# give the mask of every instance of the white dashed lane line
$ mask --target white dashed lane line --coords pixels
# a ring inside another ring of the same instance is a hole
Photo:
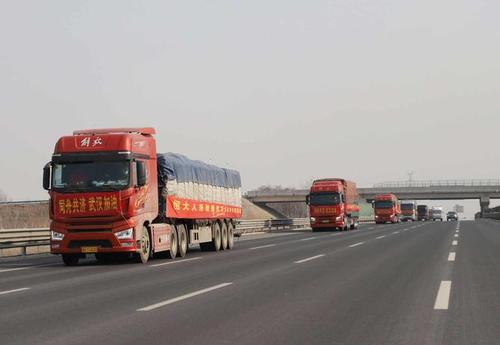
[[[30,289],[29,287],[25,287],[23,288],[14,289],[12,290],[0,291],[0,295],[5,295],[7,294],[19,292],[28,290]]]
[[[268,244],[266,245],[265,245],[249,248],[249,250],[254,250],[266,248],[273,247],[277,245],[275,244]]]
[[[295,264],[299,264],[303,263],[320,258],[326,256],[323,254],[319,254],[321,255],[318,255],[311,257],[299,260],[294,262]]]
[[[455,261],[456,255],[456,253],[454,252],[450,252],[448,257],[448,261],[452,262]]]
[[[351,245],[349,245],[349,248],[355,247],[361,245],[365,243],[363,242],[359,242]]]
[[[151,311],[158,308],[174,303],[190,298],[203,294],[219,289],[226,287],[233,284],[232,282],[228,283],[224,283],[207,288],[189,293],[175,298],[170,299],[154,304],[138,309],[136,310],[139,311]]]
[[[441,282],[435,302],[434,309],[437,310],[447,310],[449,305],[449,301],[451,290],[452,281],[441,281]]]

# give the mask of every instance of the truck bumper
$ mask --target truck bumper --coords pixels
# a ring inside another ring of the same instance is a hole
[[[112,253],[135,252],[140,248],[140,243],[138,243],[134,240],[118,240],[114,234],[110,232],[104,233],[67,233],[61,241],[50,240],[50,250],[52,254],[82,254],[105,253]]]

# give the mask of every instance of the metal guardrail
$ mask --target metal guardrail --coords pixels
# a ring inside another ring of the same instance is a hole
[[[26,248],[31,247],[49,245],[50,232],[48,228],[32,228],[28,229],[14,229],[0,230],[0,250],[5,249],[10,249],[21,248],[22,254],[26,254]],[[249,232],[266,231],[289,230],[309,227],[309,218],[297,218],[295,219],[279,219],[257,220],[242,220],[238,222],[235,232],[236,236]]]
[[[457,186],[474,187],[478,186],[493,187],[500,187],[500,179],[465,179],[461,180],[424,180],[404,181],[400,181],[386,182],[374,184],[373,188],[411,188],[415,187],[419,188],[434,187],[450,187]]]

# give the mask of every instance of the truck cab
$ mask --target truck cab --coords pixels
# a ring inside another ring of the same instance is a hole
[[[400,222],[401,210],[399,201],[394,194],[377,194],[373,203],[375,218],[375,224],[383,224],[388,222],[395,223]]]
[[[358,193],[355,182],[347,181],[345,179],[323,179],[314,181],[310,189],[310,193],[307,198],[307,202],[309,206],[310,220],[313,231],[330,228],[344,230],[353,229],[357,228],[359,219]]]
[[[412,201],[404,201],[402,202],[401,203],[401,221],[405,222],[408,221],[412,221],[412,222],[417,220],[417,206],[416,202]]]
[[[51,161],[44,168],[43,184],[50,197],[50,251],[54,254],[62,254],[66,264],[73,264],[86,254],[127,253],[140,253],[142,248],[150,243],[145,243],[142,234],[144,226],[151,224],[158,214],[158,202],[155,140],[152,136],[155,132],[153,128],[135,128],[131,129],[110,129],[74,131],[73,136],[63,136],[57,141]]]

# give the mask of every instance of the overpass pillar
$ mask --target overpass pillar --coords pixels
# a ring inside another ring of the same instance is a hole
[[[481,196],[480,201],[481,217],[483,217],[485,212],[488,210],[490,202],[490,197],[488,196]]]

